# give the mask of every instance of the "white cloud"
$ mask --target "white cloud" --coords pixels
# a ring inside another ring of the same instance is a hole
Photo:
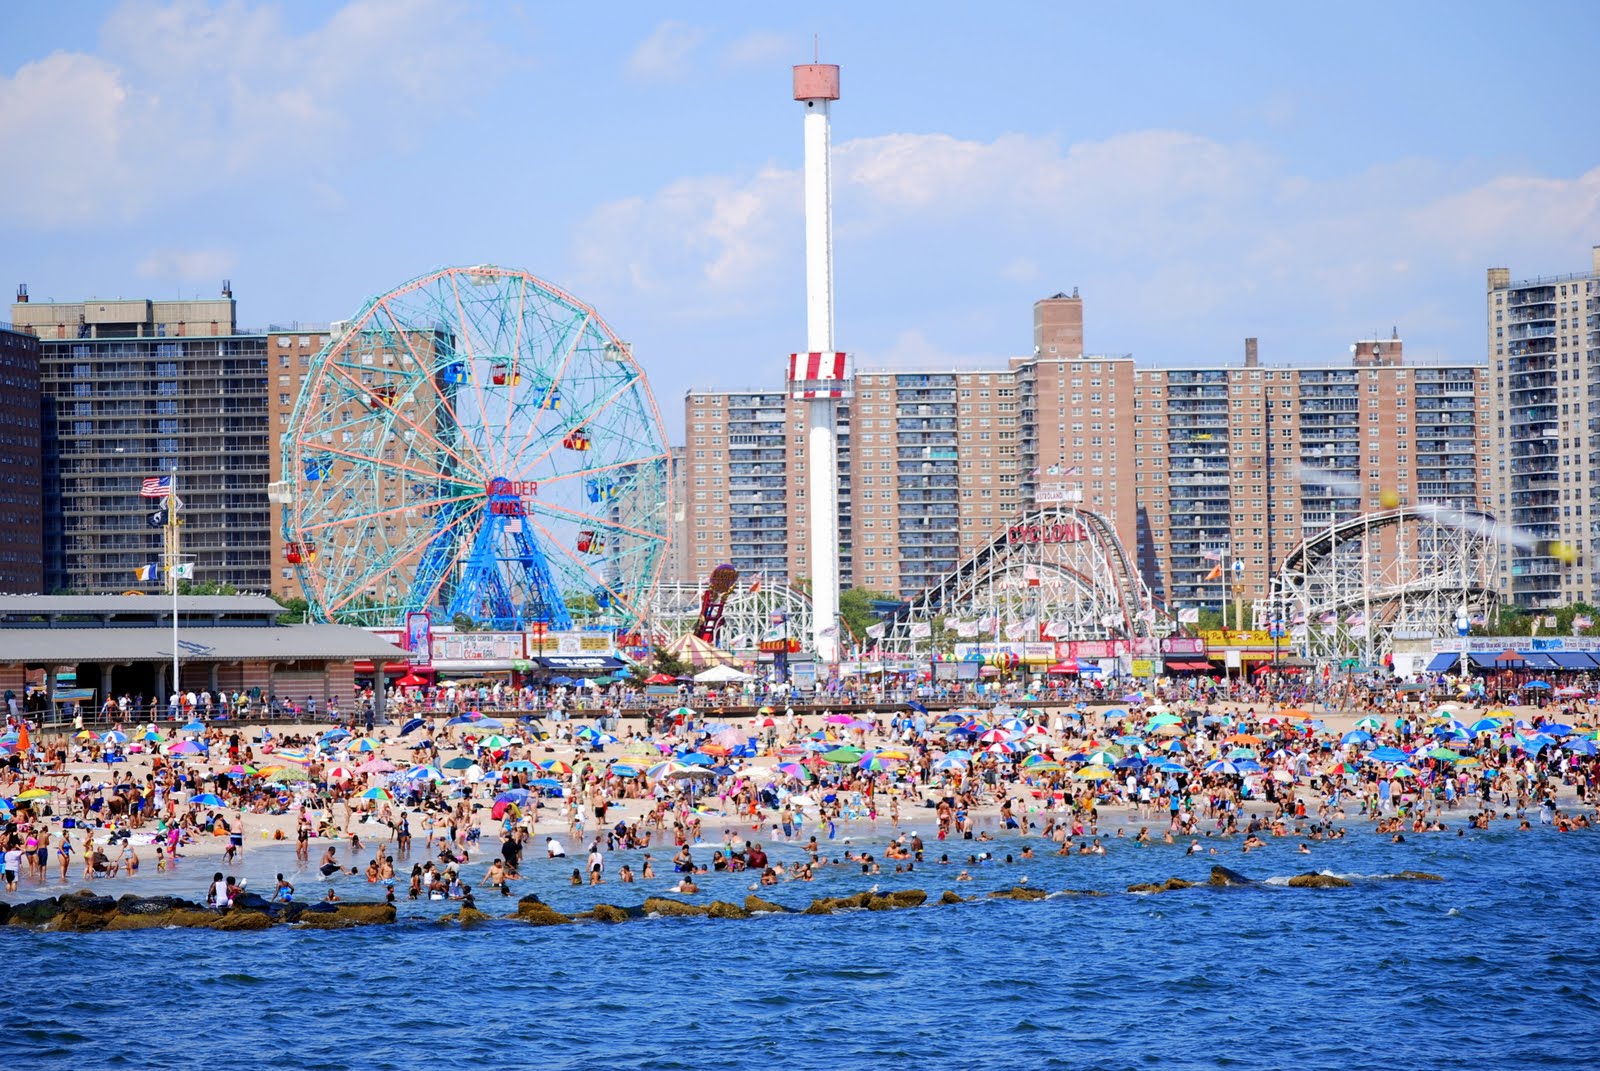
[[[631,76],[644,80],[676,80],[688,73],[690,57],[703,41],[706,34],[702,29],[671,20],[663,22],[637,47],[628,60],[627,69]]]
[[[0,77],[0,142],[28,146],[28,165],[7,176],[14,195],[0,200],[0,220],[29,226],[90,225],[134,217],[151,204],[223,186],[238,176],[286,159],[315,160],[322,167],[411,145],[498,69],[503,57],[453,0],[352,0],[302,34],[287,27],[278,8],[232,0],[128,1],[106,18],[98,53],[60,52]]]
[[[1493,264],[1562,264],[1600,233],[1600,167],[1576,178],[1517,175],[1484,176],[1422,160],[1376,161],[1363,172],[1328,179],[1291,173],[1276,156],[1252,144],[1228,144],[1181,131],[1151,130],[1063,147],[1052,138],[1012,134],[981,142],[939,134],[894,134],[842,142],[835,149],[835,237],[843,287],[851,275],[875,279],[873,315],[899,324],[885,339],[889,353],[909,352],[940,333],[963,298],[930,306],[925,295],[975,290],[974,303],[994,301],[996,287],[1020,302],[1036,279],[1053,286],[1085,285],[1096,323],[1128,324],[1119,331],[1146,338],[1153,331],[1187,344],[1193,317],[1229,325],[1224,340],[1261,330],[1341,343],[1345,332],[1414,315],[1420,323],[1470,339],[1479,310],[1462,301],[1454,324],[1441,323],[1437,287]],[[718,302],[770,300],[779,280],[793,275],[803,256],[799,172],[770,167],[746,178],[701,175],[599,211],[589,225],[610,232],[605,246],[585,245],[587,271],[641,291],[672,295],[674,310]],[[903,292],[905,308],[883,307]]]
[[[933,342],[922,329],[900,331],[884,349],[864,349],[856,354],[858,370],[905,368],[931,368],[994,367],[998,359],[992,354],[960,353],[949,350]]]
[[[219,249],[196,249],[192,250],[162,249],[153,252],[141,260],[135,268],[139,276],[150,279],[187,281],[219,279],[233,270],[236,260],[232,252]]]
[[[725,65],[731,68],[758,68],[781,64],[787,60],[795,63],[796,48],[791,39],[782,34],[768,31],[756,31],[738,38],[728,44],[724,50],[723,55]]]

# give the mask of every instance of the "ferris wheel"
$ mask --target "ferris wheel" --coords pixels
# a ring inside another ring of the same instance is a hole
[[[282,508],[285,561],[293,566],[315,618],[364,625],[396,625],[411,611],[467,617],[483,628],[631,627],[643,615],[666,553],[672,507],[666,438],[643,373],[629,351],[591,307],[523,271],[479,266],[436,270],[366,302],[354,318],[338,326],[308,372],[282,443],[283,480],[271,490]]]

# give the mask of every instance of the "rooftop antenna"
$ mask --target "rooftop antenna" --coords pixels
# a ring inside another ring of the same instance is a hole
[[[820,63],[820,54],[819,35],[814,33],[813,37],[814,51],[814,63]]]

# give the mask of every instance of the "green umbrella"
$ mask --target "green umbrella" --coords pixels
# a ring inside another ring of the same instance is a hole
[[[1448,748],[1442,747],[1436,747],[1427,752],[1428,757],[1435,759],[1454,762],[1463,759],[1460,754]]]
[[[825,761],[836,764],[851,764],[859,762],[864,753],[861,749],[849,746],[844,746],[825,753],[821,756]]]
[[[473,760],[465,756],[458,756],[447,761],[442,764],[443,769],[457,770],[470,768],[473,764]]]

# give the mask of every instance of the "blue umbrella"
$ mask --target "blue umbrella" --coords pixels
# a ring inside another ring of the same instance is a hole
[[[1345,733],[1341,740],[1341,744],[1357,744],[1369,742],[1373,739],[1370,733],[1360,730],[1356,730]]]
[[[1546,724],[1540,727],[1540,732],[1547,734],[1553,737],[1562,737],[1571,735],[1574,731],[1571,725],[1555,723],[1557,724]]]
[[[204,806],[226,806],[225,801],[221,798],[212,793],[202,793],[192,798],[191,803],[198,804]]]
[[[351,735],[349,731],[340,728],[326,731],[321,738],[324,740],[338,740],[346,738]]]
[[[551,678],[550,683],[563,686],[568,686],[575,683],[573,678],[562,675]]]
[[[449,719],[445,724],[449,726],[475,724],[481,720],[481,715],[474,713],[467,713]]]
[[[1241,772],[1238,764],[1225,760],[1215,760],[1204,765],[1203,770],[1208,773],[1216,773],[1232,775],[1236,775]]]
[[[193,732],[205,731],[206,726],[198,720],[193,720],[190,722],[180,727],[180,731]]]
[[[1188,768],[1179,763],[1169,760],[1165,760],[1156,764],[1155,768],[1163,772],[1172,773],[1188,773]]]
[[[1569,741],[1563,745],[1564,749],[1576,754],[1592,757],[1600,753],[1600,748],[1592,741],[1581,738]]]
[[[1136,769],[1144,767],[1149,764],[1141,757],[1136,755],[1130,755],[1114,763],[1114,768],[1123,769]]]
[[[1406,753],[1397,748],[1390,746],[1376,748],[1369,756],[1373,761],[1389,763],[1408,761],[1409,757]]]
[[[1120,718],[1125,718],[1128,714],[1127,710],[1120,708],[1109,708],[1103,713],[1103,717],[1107,719]]]
[[[696,752],[687,752],[678,756],[678,761],[689,765],[706,766],[711,766],[715,764],[715,760],[711,756]]]
[[[913,701],[908,701],[905,705],[910,709],[916,711],[925,715],[929,713],[928,708],[919,702]]]
[[[555,789],[561,787],[561,782],[553,778],[543,777],[545,778],[536,778],[529,782],[531,786],[544,789]]]
[[[527,789],[511,789],[495,797],[493,802],[521,805],[525,804],[532,795]]]
[[[399,735],[403,736],[408,734],[425,725],[425,720],[420,718],[412,718],[405,722],[401,727],[399,731]]]
[[[1526,683],[1522,687],[1530,689],[1550,689],[1551,685],[1547,682],[1542,680],[1534,680]]]

